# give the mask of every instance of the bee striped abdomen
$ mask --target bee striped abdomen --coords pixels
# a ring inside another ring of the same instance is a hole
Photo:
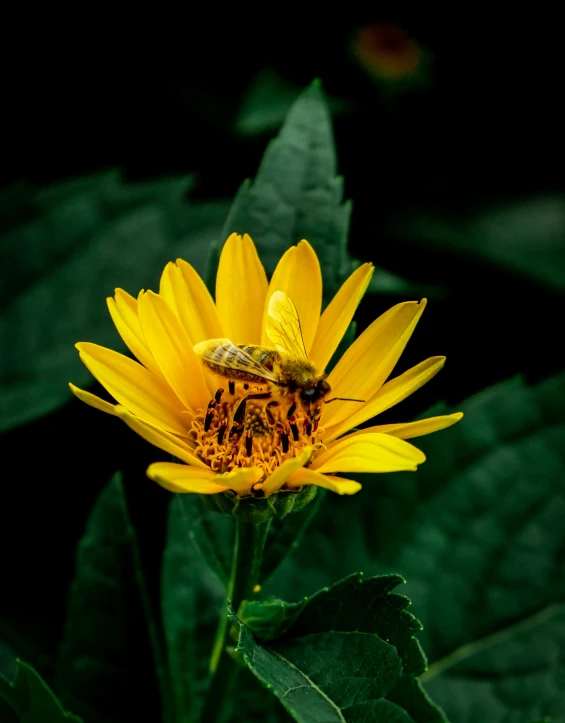
[[[271,371],[273,370],[273,365],[275,361],[280,359],[280,354],[274,350],[259,346],[249,345],[241,345],[240,348],[260,364]]]
[[[277,352],[259,346],[243,345],[239,346],[224,344],[219,344],[213,348],[213,353],[203,358],[204,364],[215,373],[230,379],[264,385],[266,381],[265,377],[253,372],[261,366],[268,371],[272,371],[274,358],[279,356]],[[250,358],[246,359],[243,355],[237,353],[241,350]]]

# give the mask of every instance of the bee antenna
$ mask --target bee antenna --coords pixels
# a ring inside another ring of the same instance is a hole
[[[355,399],[351,398],[339,398],[335,397],[325,402],[327,404],[334,401],[348,401],[364,403],[366,400]]]

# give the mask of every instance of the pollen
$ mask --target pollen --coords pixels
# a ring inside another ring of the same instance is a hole
[[[192,420],[189,437],[194,447],[194,453],[215,472],[224,473],[240,467],[256,467],[262,469],[266,478],[285,461],[300,455],[304,447],[311,447],[314,451],[324,446],[320,440],[321,429],[314,430],[310,420],[292,401],[275,401],[270,397],[256,399],[251,395],[246,397],[238,394],[225,393],[219,389],[205,411],[200,409]]]

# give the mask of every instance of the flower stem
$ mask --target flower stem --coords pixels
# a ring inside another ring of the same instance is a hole
[[[244,600],[251,600],[254,596],[254,589],[259,581],[260,569],[270,520],[257,524],[236,519],[236,531],[230,580],[228,585],[226,601],[222,611],[212,651],[210,666],[212,677],[207,697],[201,717],[201,721],[218,721],[227,720],[225,709],[227,699],[226,692],[234,686],[234,678],[237,673],[237,665],[226,649],[226,645],[229,631],[229,622],[227,613],[228,603],[236,613]]]

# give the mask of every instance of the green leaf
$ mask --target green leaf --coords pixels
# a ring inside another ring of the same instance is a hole
[[[491,723],[503,723],[509,720],[528,722],[534,717],[560,723],[565,722],[565,604],[550,606],[526,620],[465,646],[431,667],[424,677],[426,689],[450,714],[453,722],[487,720]]]
[[[456,217],[433,216],[427,211],[424,217],[416,215],[410,220],[406,220],[406,212],[391,228],[393,237],[428,248],[449,251],[457,255],[460,269],[465,267],[460,264],[461,255],[490,262],[546,284],[561,292],[565,291],[565,246],[563,239],[565,232],[565,198],[560,195],[532,198],[499,206],[483,207]]]
[[[491,699],[492,709],[485,708],[483,719],[496,721],[504,704],[509,715],[520,706],[519,687],[512,684],[513,634],[549,606],[565,602],[565,460],[565,374],[529,387],[518,377],[485,390],[460,406],[466,417],[452,428],[414,441],[428,457],[417,473],[360,476],[364,489],[350,500],[329,496],[314,525],[307,533],[299,556],[288,557],[265,591],[283,595],[291,588],[298,596],[343,574],[355,564],[367,574],[378,574],[394,568],[408,580],[407,592],[424,627],[420,639],[433,668],[443,660],[441,681],[449,679],[449,664],[481,641],[494,644],[499,634],[510,639],[506,648],[508,677],[500,676],[500,689],[509,693]],[[558,705],[565,711],[565,684],[555,692],[552,681],[559,672],[541,666],[535,684],[538,708],[525,713],[524,723]],[[452,723],[475,721],[472,685],[459,686],[458,697],[438,697]],[[536,626],[529,632],[533,652],[547,639],[541,627]],[[565,657],[565,645],[556,632],[554,639],[555,661]]]
[[[187,494],[176,496],[171,516],[176,508],[175,516],[179,518],[174,528],[176,535],[182,532],[182,539],[187,538],[196,548],[207,565],[216,575],[221,582],[226,586],[230,575],[232,552],[234,542],[235,528],[234,520],[230,517],[219,513],[210,509],[204,505],[199,496]]]
[[[245,182],[239,190],[224,227],[224,239],[232,233],[248,233],[255,242],[262,260],[268,271],[272,272],[279,258],[292,245],[306,238],[314,247],[320,258],[326,291],[331,294],[336,291],[344,274],[351,270],[351,263],[347,258],[346,246],[351,205],[342,203],[343,193],[343,180],[336,177],[336,159],[329,113],[318,80],[303,92],[292,106],[278,137],[269,144],[254,182]]]
[[[414,677],[422,673],[426,665],[425,657],[414,635],[421,629],[420,623],[405,609],[411,602],[405,597],[391,592],[403,579],[396,575],[363,579],[362,574],[354,574],[298,603],[290,604],[275,600],[265,603],[246,603],[241,621],[232,612],[232,618],[239,627],[238,648],[249,668],[279,699],[296,721],[365,721],[384,720],[402,723],[445,721],[443,714],[424,694]]]
[[[134,710],[139,693],[135,670],[139,637],[147,640],[148,657],[153,656],[157,678],[161,686],[165,721],[168,708],[168,684],[157,628],[151,612],[134,529],[130,522],[120,474],[116,474],[102,492],[92,512],[77,552],[75,578],[70,591],[65,633],[58,668],[59,685],[63,699],[90,722],[122,722]]]
[[[59,723],[65,721],[81,723],[81,719],[64,709],[58,699],[34,669],[18,659],[15,679],[12,683],[0,674],[0,712],[6,716],[1,718],[2,722],[9,723],[16,721],[23,723]],[[7,709],[2,707],[3,702],[7,703],[15,715],[8,718]]]
[[[14,679],[17,665],[16,662],[17,658],[12,649],[2,640],[0,643],[0,675],[9,680]]]
[[[77,341],[86,340],[123,350],[124,345],[114,328],[104,300],[119,286],[136,296],[141,288],[156,287],[164,264],[180,255],[194,261],[199,272],[203,272],[203,258],[210,242],[219,234],[227,209],[226,203],[187,204],[184,197],[190,184],[190,178],[168,179],[149,184],[124,184],[119,175],[114,172],[91,178],[81,179],[41,191],[25,187],[19,191],[20,207],[25,202],[25,208],[15,220],[0,226],[0,265],[4,271],[0,285],[0,345],[3,351],[0,361],[0,430],[16,426],[51,411],[72,398],[66,382],[71,381],[80,386],[92,384],[92,377],[80,362],[74,345]],[[3,193],[0,202],[9,203],[11,196]]]
[[[202,507],[197,497],[176,495],[171,501],[166,546],[163,562],[162,593],[162,606],[168,654],[168,661],[173,688],[175,723],[188,723],[197,720],[209,680],[209,668],[212,645],[219,614],[224,604],[225,588],[208,568],[196,547],[197,534],[202,544],[203,525],[197,533],[191,513]],[[186,504],[189,497],[198,504]],[[224,517],[217,513],[209,512],[220,519]],[[202,519],[196,526],[201,525]]]
[[[251,136],[271,131],[279,127],[300,92],[299,87],[284,77],[273,68],[267,67],[261,69],[253,80],[243,100],[234,123],[234,131],[244,136]],[[333,114],[342,112],[351,108],[351,103],[342,99],[334,98],[329,98],[329,105]]]

